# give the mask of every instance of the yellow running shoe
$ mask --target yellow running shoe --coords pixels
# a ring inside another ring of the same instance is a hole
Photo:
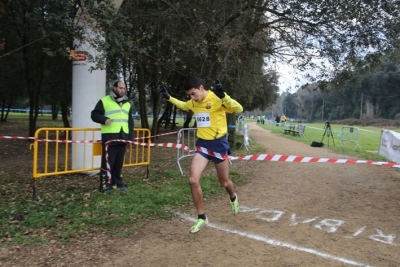
[[[192,226],[190,230],[190,233],[195,233],[199,232],[202,227],[206,224],[208,223],[208,221],[207,216],[205,220],[203,219],[198,218],[195,224],[195,225]]]
[[[230,201],[231,205],[231,210],[233,215],[236,215],[239,211],[239,204],[237,195],[235,193],[235,201],[231,202],[233,201]]]

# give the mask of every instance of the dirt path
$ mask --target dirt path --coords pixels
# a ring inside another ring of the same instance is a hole
[[[228,196],[205,200],[206,210],[210,223],[197,234],[188,234],[196,214],[194,208],[185,214],[178,211],[175,219],[155,224],[151,224],[139,234],[129,239],[117,238],[96,237],[91,244],[77,244],[74,250],[62,251],[50,251],[46,249],[41,254],[49,264],[40,266],[211,266],[308,266],[400,266],[399,236],[400,232],[400,172],[387,167],[367,165],[320,163],[294,163],[259,161],[233,161],[232,169],[245,172],[251,182],[246,185],[237,187],[241,210],[237,216],[231,216]],[[266,147],[266,153],[319,157],[342,158],[346,157],[331,152],[326,148],[316,148],[272,134],[253,123],[249,123],[249,135],[253,141]],[[25,266],[36,266],[32,262]]]

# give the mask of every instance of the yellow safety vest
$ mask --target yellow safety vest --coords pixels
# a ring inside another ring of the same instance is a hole
[[[101,133],[119,133],[122,128],[125,133],[129,135],[129,112],[131,106],[129,102],[126,102],[121,106],[109,96],[101,98],[105,112],[105,116],[112,120],[112,123],[109,125],[101,125]]]

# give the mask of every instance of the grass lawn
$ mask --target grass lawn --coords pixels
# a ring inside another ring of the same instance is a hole
[[[52,240],[56,240],[61,243],[70,244],[80,236],[94,235],[98,232],[121,236],[128,236],[140,230],[148,221],[167,219],[174,215],[173,211],[177,208],[182,209],[193,206],[188,183],[188,171],[182,176],[176,166],[176,155],[174,150],[158,147],[152,148],[149,175],[146,175],[146,168],[142,166],[123,169],[124,182],[129,186],[128,191],[121,193],[118,189],[110,194],[105,194],[98,192],[98,175],[92,176],[81,174],[60,175],[35,179],[37,191],[37,199],[32,200],[32,158],[26,140],[18,140],[0,139],[0,151],[7,159],[8,164],[14,166],[7,171],[1,170],[0,197],[0,208],[2,212],[0,216],[0,240],[4,246],[10,246],[14,244],[45,245]],[[28,132],[28,119],[27,114],[11,114],[6,122],[0,122],[0,132],[5,135],[14,136],[26,136]],[[208,198],[218,195],[226,194],[212,171],[206,171],[202,179],[202,186],[204,197]],[[61,119],[53,121],[49,115],[38,116],[37,127],[63,127]],[[245,176],[235,170],[230,170],[229,176],[235,184],[244,184],[248,181]],[[176,134],[159,137],[156,142],[176,142]],[[260,153],[262,147],[254,145],[251,149],[250,153]],[[189,158],[181,166],[187,170],[190,162]],[[239,135],[234,144],[241,144],[243,137]],[[242,150],[236,149],[235,153],[242,154],[247,152],[243,146]],[[183,118],[177,120],[179,126],[183,125]],[[136,127],[140,127],[140,122],[135,121]],[[26,155],[23,160],[19,155]]]
[[[326,148],[329,140],[329,148],[340,153],[352,156],[359,159],[368,159],[382,161],[388,161],[384,158],[377,154],[379,147],[382,128],[369,126],[368,127],[358,126],[352,126],[330,123],[331,132],[326,127],[326,123],[301,123],[306,126],[305,131],[305,136],[304,138],[290,134],[284,134],[283,128],[281,126],[277,127],[272,123],[267,123],[260,126],[271,131],[276,134],[279,134],[290,139],[305,143],[310,144],[314,141],[321,142],[322,140]],[[396,128],[397,129],[388,129],[393,131],[400,132],[400,129]],[[292,124],[297,125],[297,123],[293,123]],[[288,122],[287,125],[292,123]]]
[[[177,168],[174,168],[174,152],[171,156],[171,150],[160,148],[152,149],[150,174],[148,178],[144,168],[128,168],[124,174],[124,178],[129,187],[126,193],[115,192],[110,195],[103,194],[97,191],[98,176],[89,177],[82,174],[72,175],[63,175],[38,179],[39,199],[32,201],[32,179],[29,165],[32,161],[22,162],[17,158],[9,162],[15,162],[14,172],[2,172],[0,187],[0,209],[3,211],[0,216],[0,239],[3,245],[21,244],[44,245],[54,239],[67,244],[72,242],[77,237],[98,232],[109,232],[114,235],[127,236],[137,231],[149,220],[170,218],[175,207],[183,207],[192,205],[187,175],[182,176]],[[342,133],[344,125],[331,124],[330,149],[361,159],[386,160],[376,154],[379,147],[381,128],[371,127],[359,127],[358,143],[360,148],[356,147],[354,142],[342,142]],[[266,124],[261,126],[287,138],[309,144],[313,141],[321,141],[325,130],[325,124],[311,123],[306,123],[305,138],[283,133],[283,129],[272,124]],[[10,114],[7,122],[0,123],[0,131],[6,135],[14,135],[28,132],[28,119],[27,114]],[[226,193],[218,184],[217,178],[212,175],[206,173],[202,179],[203,196],[208,197]],[[248,152],[242,144],[244,136],[236,135],[234,155],[258,154],[264,151],[258,144],[252,143]],[[63,127],[61,120],[52,121],[50,115],[45,115],[38,118],[37,127]],[[0,140],[0,151],[12,157],[7,151],[17,149],[11,142],[24,142],[19,140]],[[235,184],[243,184],[247,182],[246,177],[240,173],[230,170],[230,176]],[[156,142],[176,142],[176,135],[161,138]],[[183,118],[178,118],[176,122],[180,128],[183,124]],[[136,127],[140,127],[140,121],[135,121]],[[326,135],[323,142],[327,144],[328,139]],[[153,118],[149,118],[150,126]]]

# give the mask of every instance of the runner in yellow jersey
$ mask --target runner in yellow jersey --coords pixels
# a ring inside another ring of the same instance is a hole
[[[170,96],[165,87],[160,87],[159,92],[167,100],[183,111],[191,110],[196,118],[197,122],[197,135],[198,139],[196,145],[204,148],[210,151],[222,154],[228,155],[232,152],[226,137],[227,131],[227,126],[226,113],[241,113],[244,109],[239,103],[224,92],[222,85],[219,80],[216,80],[216,88],[212,90],[205,89],[201,79],[198,77],[193,76],[186,79],[184,86],[184,90],[191,99],[185,102]],[[190,230],[191,233],[197,233],[204,225],[208,223],[204,208],[202,191],[200,183],[201,175],[210,160],[214,162],[220,184],[225,188],[230,197],[231,209],[232,214],[235,215],[239,212],[239,205],[233,182],[229,178],[229,161],[215,157],[197,150],[191,162],[189,183],[191,188],[192,198],[198,214],[198,218],[195,224]]]

